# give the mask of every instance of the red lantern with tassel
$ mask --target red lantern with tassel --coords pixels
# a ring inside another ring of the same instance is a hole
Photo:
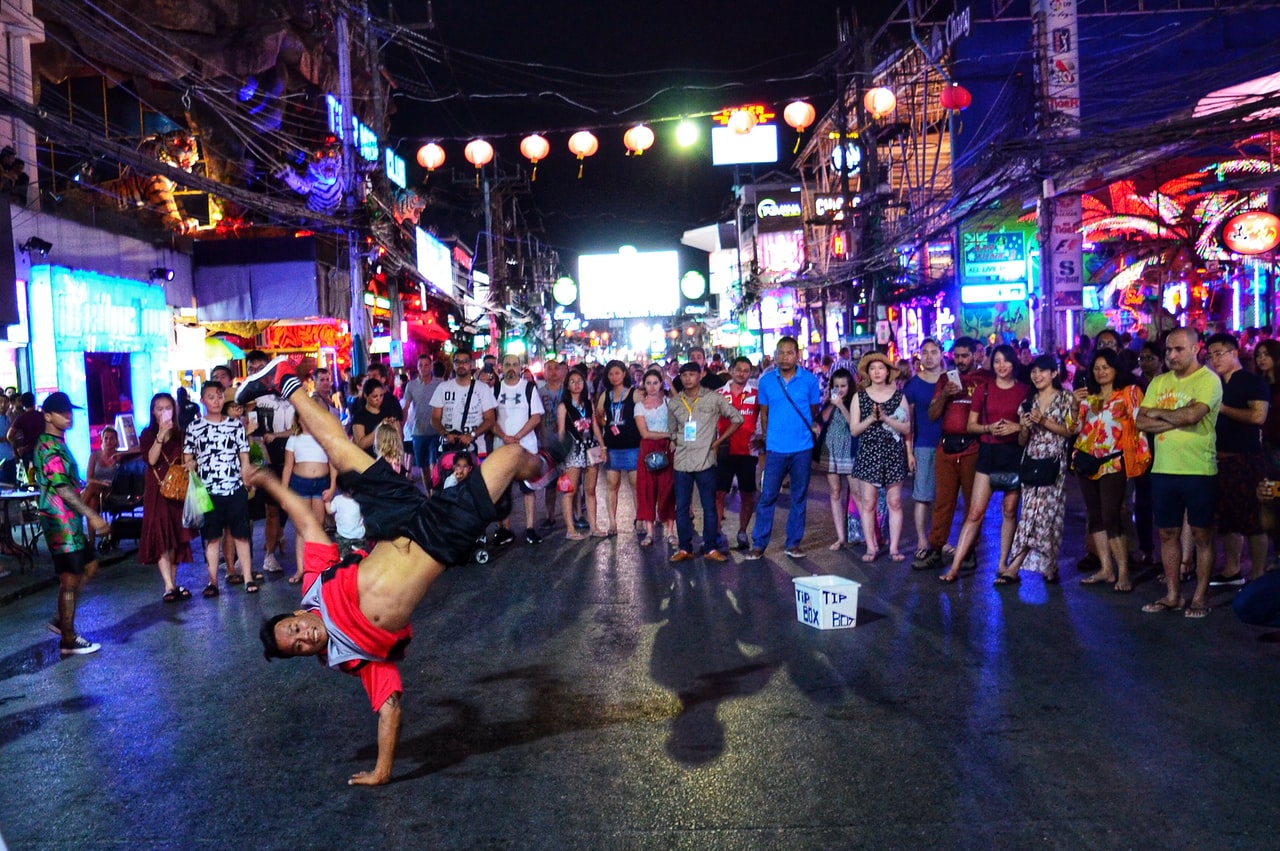
[[[947,111],[961,111],[966,109],[972,104],[972,94],[960,84],[953,83],[944,87],[940,93],[939,98],[940,105]]]

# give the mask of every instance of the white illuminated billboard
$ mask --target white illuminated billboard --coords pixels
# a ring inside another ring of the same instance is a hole
[[[712,127],[711,132],[711,144],[713,165],[775,163],[778,159],[778,129],[776,125],[768,124],[758,124],[749,133],[739,134],[727,127]]]
[[[416,270],[430,282],[434,289],[449,296],[454,295],[454,278],[451,252],[444,244],[420,228],[415,228],[416,246]]]
[[[602,319],[674,315],[679,312],[680,303],[679,280],[679,254],[675,251],[640,252],[630,247],[623,247],[618,253],[585,255],[579,256],[579,305],[581,316],[586,319]]]

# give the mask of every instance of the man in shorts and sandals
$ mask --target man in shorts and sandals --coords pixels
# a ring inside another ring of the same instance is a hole
[[[301,608],[264,621],[260,636],[267,659],[317,655],[325,665],[359,677],[378,716],[378,756],[374,770],[353,774],[350,785],[379,785],[389,781],[400,729],[402,684],[396,665],[411,637],[410,618],[417,604],[447,567],[466,562],[483,530],[511,510],[507,492],[512,481],[524,480],[537,489],[555,474],[555,459],[547,450],[535,456],[516,444],[498,447],[474,475],[428,499],[407,478],[395,474],[384,458],[375,460],[349,440],[338,422],[300,389],[311,368],[307,361],[294,372],[285,359],[278,358],[247,379],[237,398],[243,403],[273,391],[278,382],[280,396],[292,402],[303,425],[322,446],[339,474],[339,486],[351,492],[361,508],[372,551],[343,559],[307,506],[268,473],[254,470],[252,483],[271,492],[287,511],[303,541],[304,594]]]

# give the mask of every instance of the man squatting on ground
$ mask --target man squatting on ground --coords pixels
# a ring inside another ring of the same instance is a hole
[[[275,497],[286,510],[304,543],[302,608],[267,619],[259,633],[267,659],[317,655],[325,665],[360,677],[378,718],[378,757],[374,769],[353,774],[349,785],[379,785],[389,781],[400,729],[402,684],[396,664],[411,638],[410,618],[417,604],[447,567],[465,561],[485,528],[510,509],[509,500],[501,500],[513,480],[530,480],[531,487],[545,486],[556,466],[549,454],[533,455],[516,444],[502,446],[490,454],[478,474],[428,500],[405,477],[396,475],[384,459],[375,460],[348,439],[336,417],[300,389],[311,368],[305,363],[292,375],[286,359],[278,358],[247,379],[237,398],[241,403],[274,392],[272,376],[279,380],[279,395],[293,403],[299,419],[327,453],[339,473],[338,485],[351,491],[362,509],[368,540],[376,542],[367,556],[356,553],[344,560],[306,503],[268,472],[256,471],[251,481]]]

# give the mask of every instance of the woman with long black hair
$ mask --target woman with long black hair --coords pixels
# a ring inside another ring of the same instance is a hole
[[[623,362],[616,360],[607,363],[604,370],[605,388],[596,401],[596,417],[608,455],[606,467],[609,523],[605,531],[608,536],[615,536],[618,530],[617,513],[620,485],[625,473],[634,498],[641,439],[640,431],[636,423],[636,400],[629,371]]]
[[[976,543],[983,519],[994,491],[992,474],[1012,474],[1020,469],[1022,450],[1019,440],[1023,427],[1020,410],[1030,388],[1014,378],[1016,356],[1011,345],[1000,345],[993,350],[991,359],[994,378],[974,388],[967,426],[968,433],[980,435],[979,454],[970,503],[954,554],[952,567],[938,578],[945,582],[954,582],[959,578],[962,562]],[[1002,498],[1002,518],[997,583],[1001,577],[1011,549],[1017,523],[1019,491],[1015,486],[1004,491]]]
[[[576,368],[569,372],[556,410],[558,436],[563,442],[567,434],[572,437],[563,466],[567,486],[563,491],[563,513],[566,523],[566,538],[570,540],[583,540],[586,536],[577,530],[574,506],[576,490],[581,486],[584,490],[586,516],[593,536],[604,536],[597,529],[596,487],[602,452],[602,438],[599,427],[592,415],[592,405],[585,374]]]
[[[1024,457],[1051,466],[1056,462],[1056,475],[1052,481],[1044,484],[1023,481],[1021,489],[1021,509],[1008,560],[997,575],[995,585],[1017,584],[1021,569],[1041,573],[1046,583],[1056,583],[1058,579],[1058,555],[1061,547],[1065,510],[1064,480],[1068,465],[1068,440],[1074,436],[1078,428],[1073,394],[1063,388],[1056,360],[1050,355],[1041,355],[1034,359],[1029,370],[1032,386],[1018,413],[1022,429],[1017,439],[1024,448]]]

